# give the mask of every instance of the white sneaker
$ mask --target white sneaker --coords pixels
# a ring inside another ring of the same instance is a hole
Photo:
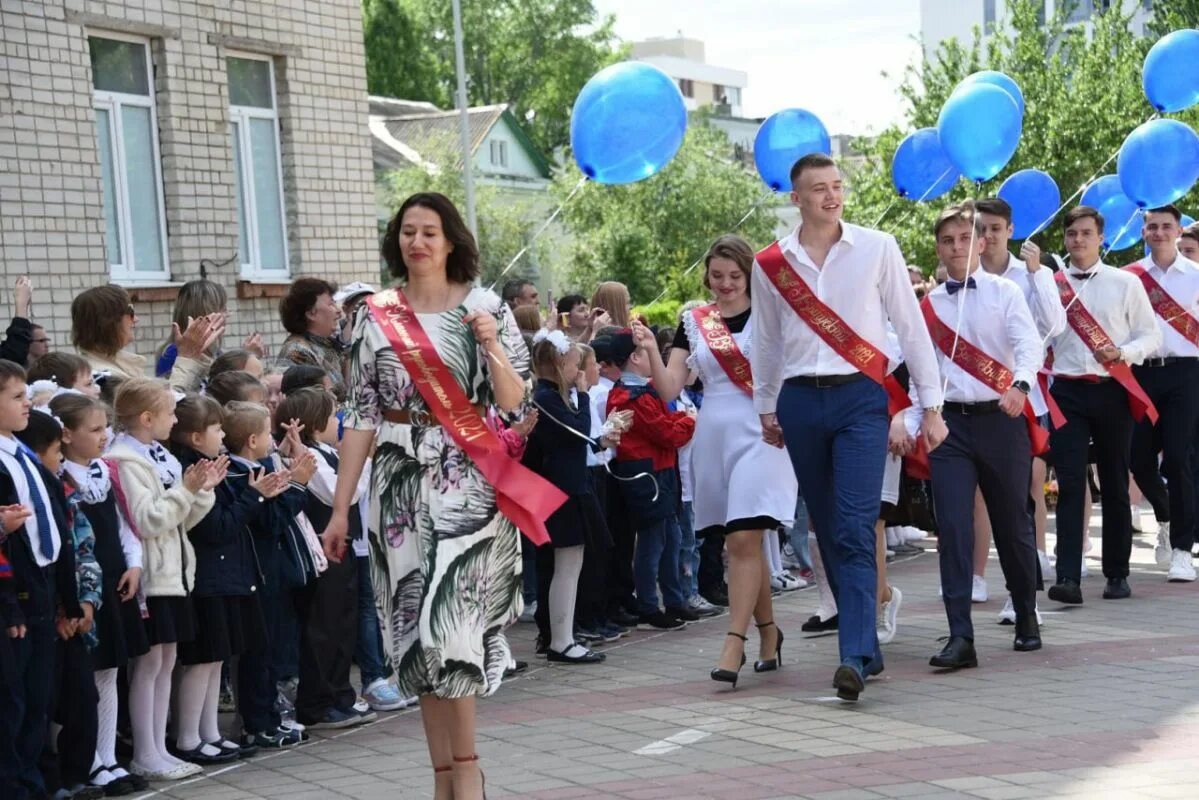
[[[1082,560],[1080,572],[1080,577],[1084,578],[1088,577],[1089,572],[1087,564],[1085,554]]]
[[[1054,566],[1050,561],[1048,554],[1044,551],[1038,550],[1038,556],[1043,582],[1050,585],[1056,582],[1056,571]]]
[[[709,617],[718,615],[722,613],[722,609],[718,608],[710,603],[698,594],[696,594],[688,600],[688,609],[701,617]]]
[[[1196,580],[1196,571],[1193,565],[1192,552],[1181,550],[1173,550],[1171,563],[1167,578],[1168,582],[1191,582]]]
[[[794,549],[791,543],[787,542],[781,549],[781,558],[782,566],[786,569],[798,569],[802,566]]]
[[[771,588],[776,591],[787,592],[798,590],[807,586],[806,580],[791,575],[788,573],[784,572],[771,576]]]
[[[897,619],[902,600],[902,594],[898,588],[890,586],[892,599],[883,603],[877,619],[876,627],[879,644],[888,644],[894,639],[897,629]]]
[[[914,543],[923,540],[927,534],[922,530],[913,526],[905,526],[901,529],[903,533],[903,537],[907,543]]]
[[[1131,525],[1132,531],[1138,533],[1143,532],[1143,520],[1141,508],[1135,504],[1131,504]]]
[[[518,618],[518,622],[525,623],[531,623],[535,621],[535,616],[537,609],[537,601],[535,600],[526,605],[520,616]]]
[[[998,624],[1003,625],[1015,625],[1016,619],[1016,614],[1012,600],[1009,595],[1002,610],[999,614],[997,620]],[[1038,625],[1042,624],[1042,616],[1038,606],[1035,608]]]
[[[989,597],[986,580],[982,576],[974,575],[973,579],[971,599],[973,603],[986,603]]]
[[[1173,570],[1173,560],[1171,543],[1170,538],[1170,522],[1159,523],[1157,538],[1157,542],[1154,550],[1156,562],[1159,566],[1170,566]]]

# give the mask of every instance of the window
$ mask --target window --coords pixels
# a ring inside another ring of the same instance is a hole
[[[88,36],[94,88],[93,100],[101,173],[108,262],[112,279],[119,282],[161,281],[169,278],[166,244],[166,229],[149,42],[144,39],[108,33],[102,36]]]
[[[1073,4],[1066,6],[1070,9],[1067,22],[1078,22],[1083,21],[1089,18],[1094,10],[1092,0],[1066,0],[1067,4],[1073,2]]]
[[[694,98],[694,87],[692,79],[680,79],[679,84],[680,90],[684,97],[690,98]]]
[[[508,167],[508,142],[501,140],[491,140],[490,145],[490,154],[492,164],[502,167]]]
[[[984,31],[987,35],[994,33],[996,25],[996,0],[984,0],[983,8],[984,10]]]
[[[242,277],[250,279],[275,279],[288,277],[289,267],[283,195],[280,142],[273,65],[270,57],[247,55],[227,57],[230,110],[230,130],[239,226],[239,253]]]

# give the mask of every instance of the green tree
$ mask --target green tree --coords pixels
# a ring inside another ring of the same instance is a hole
[[[587,292],[602,280],[625,282],[635,303],[649,303],[665,290],[669,299],[685,300],[704,296],[699,268],[684,276],[685,269],[701,257],[712,240],[729,231],[742,216],[754,209],[737,232],[757,248],[770,243],[777,220],[770,204],[760,204],[766,188],[754,174],[732,158],[733,147],[724,133],[706,123],[703,117],[694,117],[677,156],[657,175],[634,184],[612,186],[587,183],[565,210],[562,217],[575,238],[567,272],[567,288]],[[561,199],[575,187],[582,175],[573,163],[556,177],[555,192]]]
[[[624,57],[623,49],[617,48],[612,16],[600,18],[592,0],[463,0],[464,57],[468,81],[468,96],[472,105],[512,103],[515,116],[526,121],[529,135],[543,152],[549,153],[569,142],[569,112],[580,89],[596,71]],[[369,92],[426,101],[445,107],[452,106],[456,89],[451,0],[362,0]]]
[[[1199,0],[1153,0],[1152,13],[1147,27],[1154,39],[1159,38],[1177,29],[1199,27]]]
[[[865,157],[864,164],[849,170],[851,190],[847,203],[847,219],[870,225],[885,214],[881,227],[895,234],[910,262],[930,272],[937,262],[930,229],[937,213],[948,204],[996,193],[1007,175],[1024,168],[1042,168],[1058,182],[1064,202],[1097,172],[1108,174],[1117,171],[1114,156],[1127,134],[1154,113],[1141,88],[1141,68],[1146,52],[1156,37],[1139,38],[1130,31],[1129,16],[1116,9],[1096,15],[1090,37],[1084,28],[1064,24],[1070,8],[1060,7],[1055,18],[1041,23],[1038,16],[1039,1],[1009,0],[1011,27],[989,38],[984,48],[976,29],[973,43],[946,42],[932,61],[908,67],[901,91],[907,104],[905,124],[891,127],[875,139],[856,142]],[[961,182],[947,195],[929,204],[897,199],[891,181],[891,160],[901,139],[915,128],[934,126],[944,101],[959,81],[978,69],[997,69],[1009,74],[1020,86],[1026,102],[1023,135],[1017,152],[1003,172],[980,187]],[[1061,227],[1055,224],[1035,238],[1042,246],[1061,252]],[[1109,255],[1109,263],[1126,263],[1141,252],[1137,249]],[[1192,125],[1197,119],[1193,111],[1178,116]],[[1127,221],[1108,220],[1109,224],[1122,225]]]
[[[552,268],[546,258],[551,249],[547,236],[531,241],[536,229],[549,212],[543,208],[545,201],[537,198],[517,199],[493,186],[476,182],[476,210],[481,267],[481,282],[485,287],[498,280],[533,276],[537,271]],[[461,209],[465,209],[465,193],[461,168],[453,159],[447,158],[429,169],[414,165],[391,171],[380,180],[378,188],[382,204],[393,215],[408,196],[418,192],[433,191],[445,194]],[[502,279],[500,274],[523,247],[531,243],[530,248]]]

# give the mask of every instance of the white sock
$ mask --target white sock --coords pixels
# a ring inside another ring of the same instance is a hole
[[[112,668],[94,672],[94,680],[98,695],[97,714],[98,718],[97,741],[93,770],[116,764],[115,747],[118,707],[118,696],[116,684],[118,669]]]
[[[554,548],[554,572],[549,591],[549,600],[551,639],[550,648],[564,653],[574,641],[573,624],[578,581],[583,561],[583,546]]]
[[[781,559],[781,551],[777,531],[767,530],[762,538],[764,551],[766,555],[771,576],[776,576],[784,571]]]
[[[220,664],[205,663],[205,664],[183,666],[180,670],[180,677],[176,689],[176,706],[175,729],[177,747],[181,750],[191,750],[199,747],[202,741],[200,729],[202,716],[209,689],[212,667],[217,666],[218,681]]]
[[[156,686],[163,663],[163,645],[153,645],[145,655],[132,659],[130,666],[129,711],[134,743],[133,762],[140,768],[152,771],[163,771],[171,767],[172,763],[164,759],[160,754],[156,724]],[[165,713],[162,720],[165,726]]]

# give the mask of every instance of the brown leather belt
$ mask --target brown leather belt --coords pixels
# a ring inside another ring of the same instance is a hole
[[[440,424],[435,416],[425,411],[410,411],[406,409],[389,409],[383,412],[383,419],[387,422],[395,424],[408,425],[416,424],[424,426],[432,426]],[[487,406],[480,404],[473,404],[472,407],[480,417],[485,417]]]

